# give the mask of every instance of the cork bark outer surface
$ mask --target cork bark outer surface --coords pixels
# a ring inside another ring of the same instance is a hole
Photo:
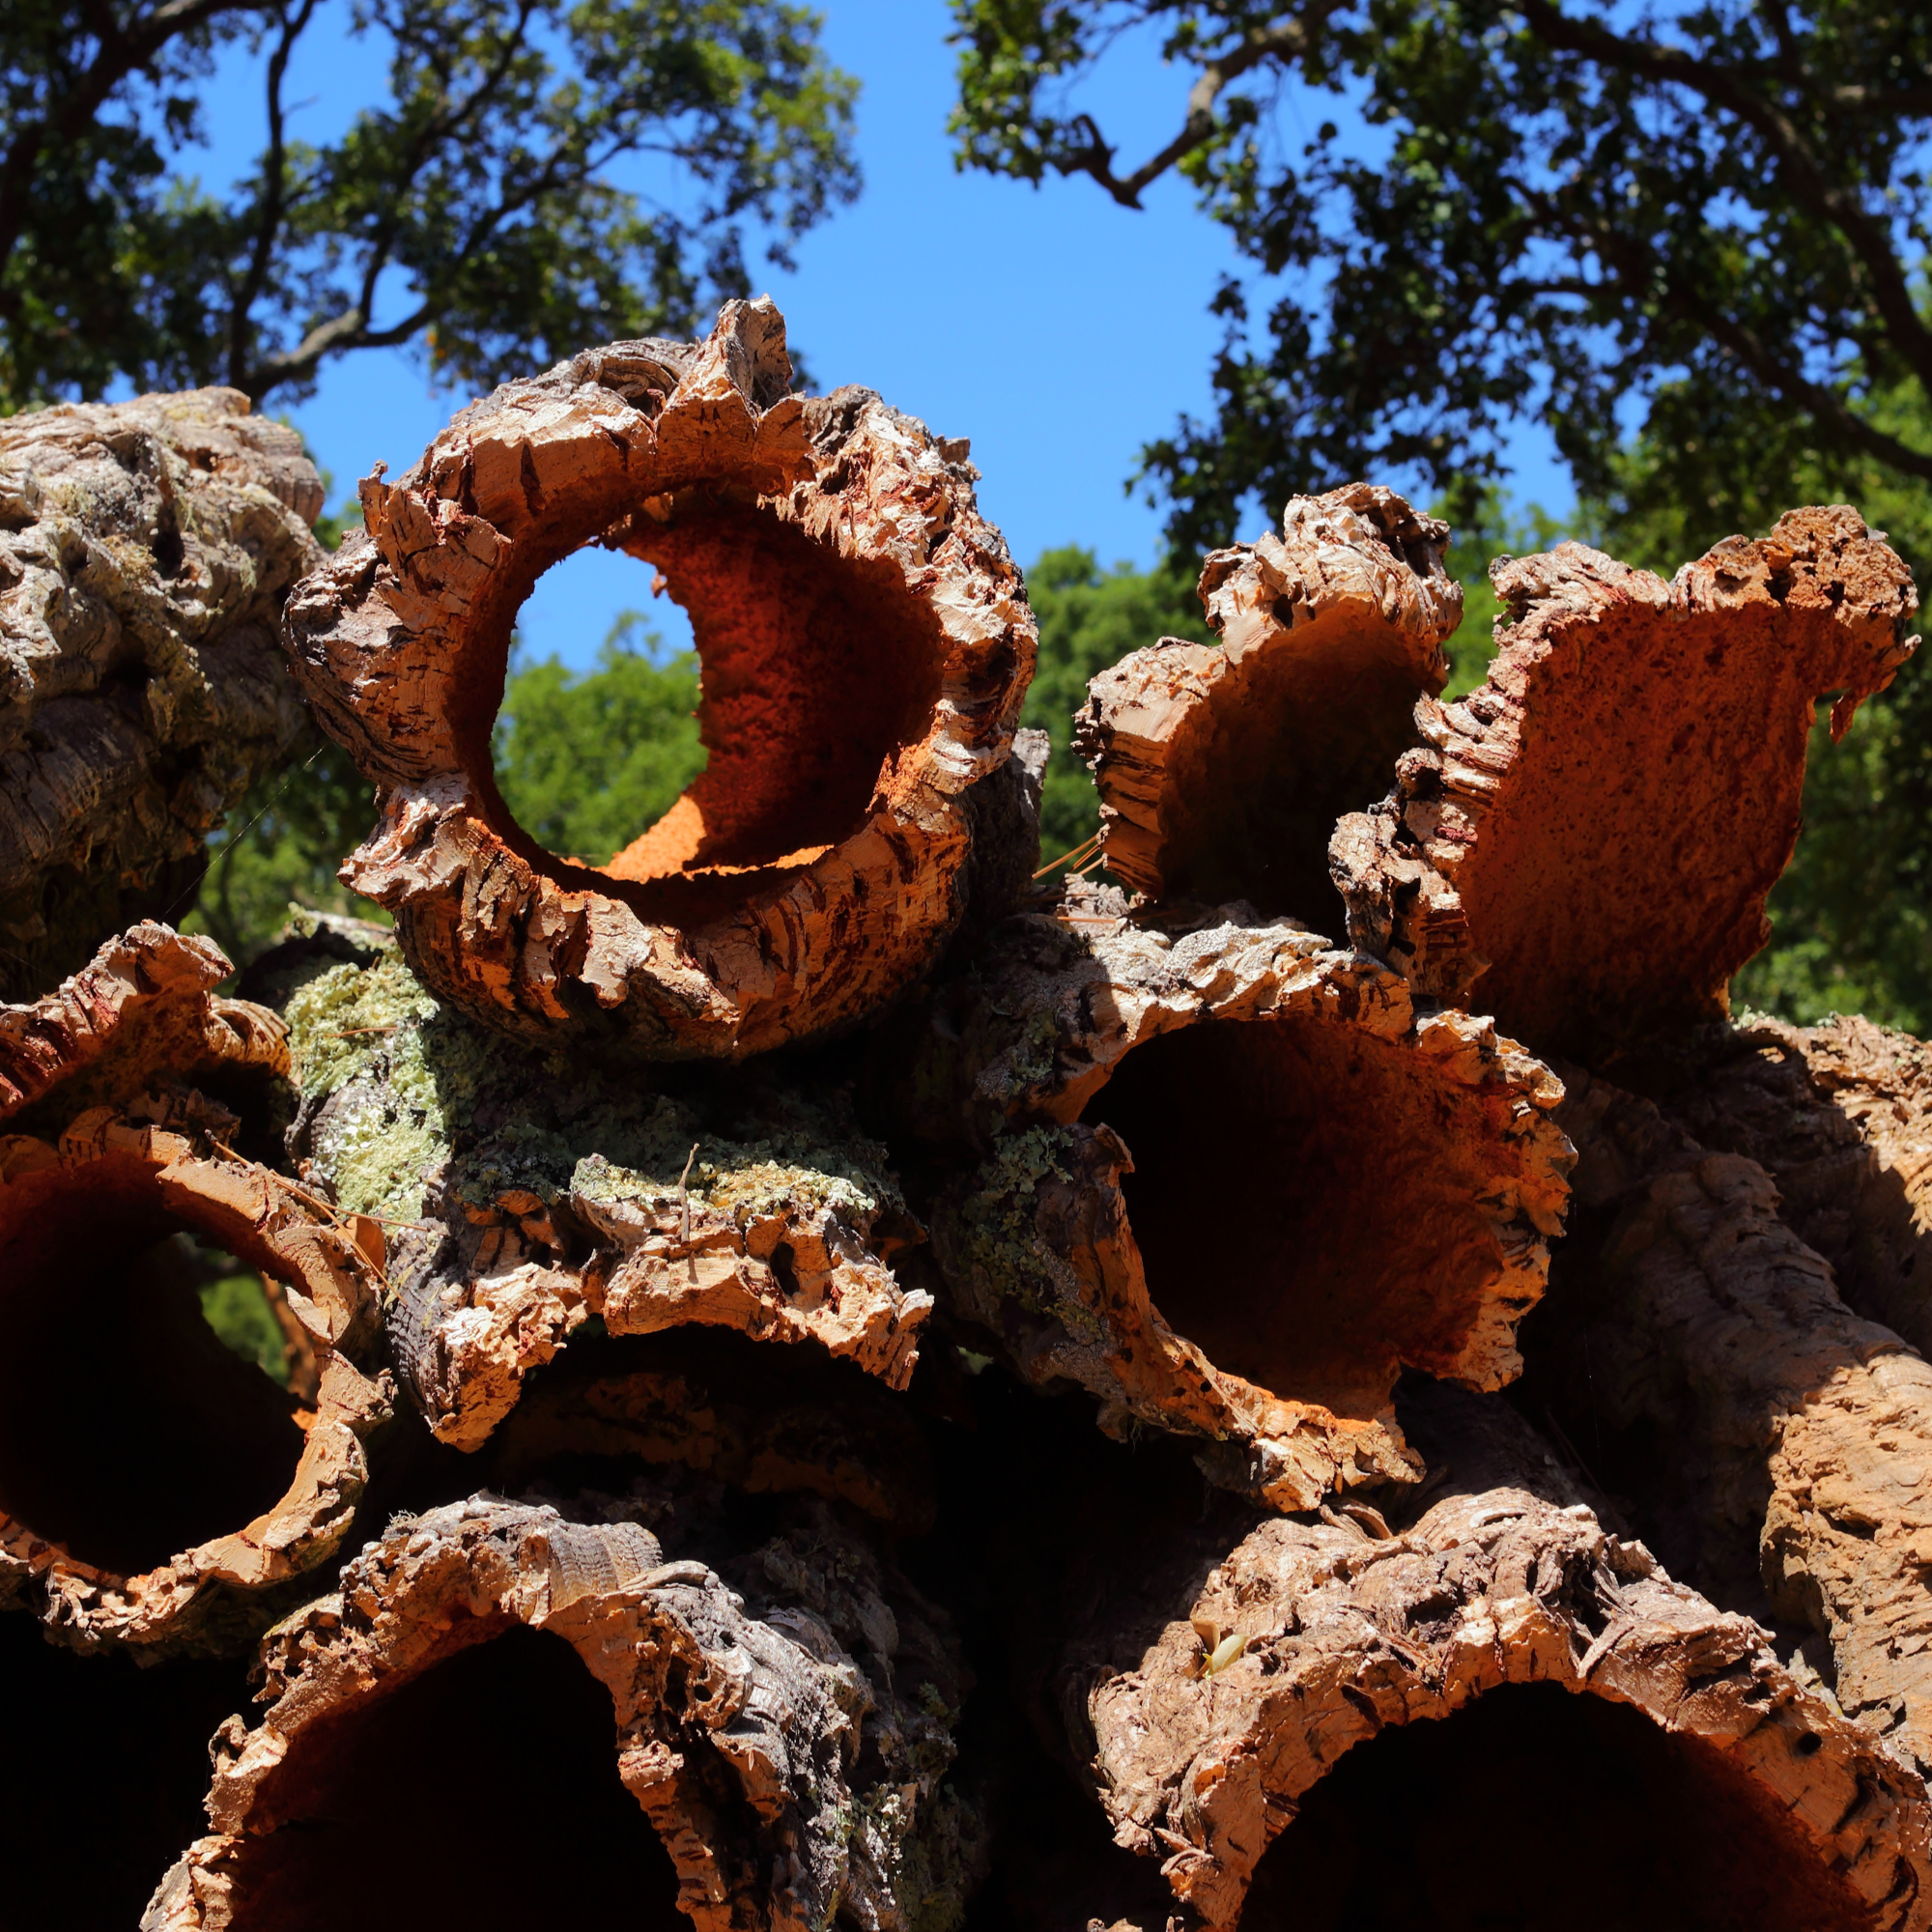
[[[554,1358],[573,1328],[596,1317],[611,1336],[646,1335],[690,1324],[735,1330],[758,1341],[816,1344],[898,1389],[911,1378],[931,1296],[898,1283],[891,1256],[920,1232],[905,1210],[884,1149],[858,1131],[837,1098],[760,1082],[701,1108],[653,1091],[643,1079],[577,1065],[563,1070],[436,1000],[391,952],[368,967],[326,966],[288,1000],[294,1071],[303,1098],[288,1144],[301,1175],[344,1211],[384,1219],[394,1295],[384,1312],[385,1346],[400,1379],[442,1442],[476,1449],[518,1404],[527,1373]]]
[[[147,921],[103,943],[91,961],[52,992],[28,1004],[0,1007],[0,1118],[18,1129],[43,1112],[61,1109],[68,1118],[95,1104],[122,1105],[160,1079],[193,1083],[223,1071],[284,1075],[290,1070],[285,1027],[277,1014],[256,1003],[215,997],[212,990],[234,969],[212,939],[182,936],[164,924]]]
[[[1585,1507],[1559,1508],[1510,1487],[1443,1500],[1404,1535],[1380,1536],[1359,1521],[1264,1520],[1207,1572],[1185,1572],[1151,1642],[1100,1630],[1070,1649],[1061,1682],[1073,1717],[1094,1741],[1094,1782],[1120,1841],[1160,1860],[1189,1926],[1235,1928],[1258,1862],[1339,1761],[1405,1725],[1447,1720],[1506,1687],[1542,1685],[1632,1707],[1743,1791],[1767,1840],[1833,1911],[1810,1925],[1918,1928],[1932,1922],[1926,1788],[1918,1775],[1779,1666],[1752,1621],[1720,1611],[1661,1571],[1644,1548],[1607,1534]],[[1203,1661],[1237,1648],[1235,1658],[1208,1676]],[[1554,1764],[1530,1775],[1564,1776]]]
[[[308,527],[323,507],[323,486],[294,429],[254,416],[240,392],[215,388],[104,405],[67,405],[0,421],[0,1000],[32,1000],[82,966],[106,936],[190,896],[205,863],[205,838],[250,785],[295,744],[303,717],[274,638],[288,589],[324,557]]]
[[[1441,691],[1448,669],[1440,645],[1462,619],[1462,589],[1442,564],[1449,526],[1418,514],[1389,490],[1359,482],[1319,497],[1290,498],[1280,534],[1210,554],[1200,577],[1200,595],[1218,647],[1170,638],[1128,656],[1092,680],[1088,703],[1076,720],[1074,747],[1094,767],[1101,800],[1101,838],[1109,872],[1146,895],[1215,903],[1243,898],[1268,917],[1284,913],[1328,927],[1340,917],[1325,857],[1330,835],[1341,814],[1369,806],[1386,790],[1398,755],[1417,743],[1414,701]]]
[[[252,1730],[237,1717],[217,1735],[208,1810],[212,1829],[166,1876],[142,1920],[143,1932],[215,1932],[251,1924],[251,1891],[273,1864],[279,1834],[302,1830],[304,1796],[357,1716],[462,1650],[522,1626],[561,1635],[611,1695],[615,1767],[677,1868],[679,1906],[698,1932],[807,1932],[839,1918],[869,1932],[912,1932],[940,1887],[960,1882],[960,1806],[941,1785],[953,1754],[950,1726],[967,1684],[945,1625],[852,1533],[823,1512],[730,1567],[730,1581],[698,1559],[668,1560],[657,1535],[638,1520],[576,1520],[552,1507],[481,1496],[399,1522],[345,1569],[340,1588],[280,1624],[264,1642],[267,1714]],[[901,1695],[900,1676],[928,1694]]]
[[[317,714],[378,786],[381,819],[342,877],[395,911],[401,943],[427,985],[486,1023],[533,1042],[596,1041],[647,1058],[741,1057],[862,1020],[932,964],[962,910],[971,827],[965,793],[1006,759],[1036,653],[1035,626],[1003,539],[977,512],[966,450],[856,387],[810,403],[792,394],[781,317],[765,299],[728,303],[704,345],[617,344],[499,391],[460,413],[400,482],[363,484],[366,532],[299,587],[284,637]],[[490,763],[490,737],[516,611],[544,569],[592,540],[649,560],[691,613],[704,675],[699,725],[710,762],[669,812],[601,870],[540,850],[502,807]]]
[[[1689,1041],[1670,1041],[1629,1078],[1703,1146],[1754,1159],[1772,1177],[1780,1197],[1780,1217],[1832,1265],[1840,1294],[1856,1312],[1895,1330],[1922,1353],[1932,1350],[1932,1070],[1923,1042],[1858,1016],[1833,1016],[1809,1029],[1755,1014],[1736,1027],[1704,1029]]]
[[[1406,987],[1385,969],[1291,923],[1257,923],[1239,907],[1164,924],[1127,916],[1118,895],[1074,889],[1055,912],[1011,920],[970,979],[941,995],[907,1104],[930,1134],[961,1117],[980,1129],[980,1159],[954,1179],[934,1213],[932,1238],[956,1308],[995,1332],[1029,1380],[1071,1379],[1100,1397],[1102,1427],[1117,1433],[1147,1423],[1207,1438],[1199,1460],[1214,1480],[1282,1509],[1308,1509],[1338,1487],[1415,1477],[1389,1399],[1404,1365],[1488,1389],[1518,1374],[1515,1326],[1541,1294],[1567,1197],[1568,1146],[1549,1117],[1562,1090],[1548,1071],[1481,1021],[1457,1012],[1417,1015]]]
[[[1770,937],[1763,903],[1796,845],[1807,738],[1819,696],[1836,691],[1832,729],[1842,736],[1861,699],[1885,688],[1914,647],[1905,628],[1918,603],[1906,566],[1852,509],[1793,510],[1760,542],[1730,538],[1666,582],[1576,544],[1494,566],[1493,583],[1510,615],[1486,684],[1460,703],[1417,705],[1423,746],[1400,758],[1390,798],[1338,825],[1330,855],[1354,941],[1408,976],[1418,992],[1483,1009],[1536,1050],[1584,1060],[1671,1027],[1725,1014],[1728,980]]]
[[[0,1299],[63,1293],[75,1269],[75,1230],[112,1241],[118,1227],[187,1226],[282,1284],[286,1305],[306,1332],[319,1374],[315,1409],[298,1418],[302,1443],[285,1492],[267,1512],[139,1574],[123,1574],[81,1559],[23,1517],[0,1506],[0,1592],[37,1609],[57,1640],[87,1651],[109,1645],[218,1651],[250,1641],[265,1622],[250,1601],[325,1562],[338,1548],[369,1477],[366,1440],[391,1414],[388,1378],[363,1372],[374,1334],[381,1277],[347,1231],[314,1210],[285,1179],[225,1151],[234,1117],[192,1095],[151,1100],[134,1114],[96,1107],[72,1119],[54,1144],[22,1134],[0,1137]]]
[[[1829,1265],[1778,1218],[1776,1188],[1755,1161],[1700,1148],[1642,1100],[1580,1076],[1560,1115],[1579,1150],[1577,1192],[1593,1238],[1560,1257],[1549,1300],[1530,1341],[1533,1377],[1554,1394],[1568,1433],[1605,1460],[1598,1477],[1633,1497],[1639,1523],[1677,1571],[1721,1601],[1758,1603],[1829,1640],[1833,1689],[1840,1706],[1923,1768],[1932,1768],[1932,1601],[1924,1582],[1932,1557],[1932,1368],[1890,1330],[1854,1315],[1838,1297]]]

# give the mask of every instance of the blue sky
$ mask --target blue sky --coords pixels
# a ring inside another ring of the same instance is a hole
[[[1235,255],[1218,228],[1196,213],[1189,190],[1173,178],[1154,185],[1143,213],[1117,208],[1091,182],[1052,180],[1040,188],[955,171],[945,125],[953,91],[945,0],[823,0],[829,55],[864,82],[857,124],[866,192],[798,245],[796,273],[755,269],[759,286],[776,297],[821,386],[864,382],[947,436],[969,436],[983,477],[980,499],[1023,565],[1052,545],[1082,543],[1107,562],[1151,563],[1159,548],[1160,511],[1122,492],[1142,444],[1210,406],[1208,371],[1220,329],[1205,306]],[[316,397],[291,412],[342,498],[378,459],[404,469],[468,395],[437,394],[407,352],[358,352],[327,367]],[[582,552],[541,581],[520,622],[526,650],[587,666],[617,611],[649,604],[647,567],[600,552]],[[291,130],[314,139],[329,135],[382,86],[380,51],[327,31],[348,10],[324,9],[291,75],[288,99],[306,102]],[[1179,125],[1189,74],[1163,67],[1149,43],[1117,47],[1091,103],[1127,158],[1159,147]],[[225,61],[211,99],[212,150],[183,157],[215,188],[244,169],[260,142],[259,86],[253,62]],[[1529,431],[1514,448],[1516,494],[1561,512],[1574,495],[1545,440]],[[659,601],[649,614],[669,643],[689,637],[675,608]]]

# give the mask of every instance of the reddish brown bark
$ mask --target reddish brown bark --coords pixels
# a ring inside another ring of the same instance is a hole
[[[214,1649],[244,1641],[260,1626],[262,1594],[327,1560],[345,1534],[369,1472],[363,1441],[389,1414],[386,1379],[357,1368],[373,1341],[380,1279],[350,1236],[277,1176],[228,1151],[234,1118],[195,1096],[146,1102],[130,1115],[98,1107],[73,1119],[55,1145],[24,1135],[0,1139],[0,1585],[39,1609],[54,1635],[82,1649],[110,1644]],[[316,1354],[319,1385],[315,1410],[300,1411],[257,1370],[230,1355],[201,1324],[190,1279],[174,1264],[167,1236],[185,1228],[279,1282]],[[68,1340],[77,1324],[91,1339],[78,1358]],[[173,1554],[155,1547],[185,1532]]]
[[[744,1056],[863,1019],[932,965],[962,910],[971,836],[967,792],[1005,762],[1036,651],[1034,625],[1002,538],[977,512],[966,452],[856,387],[809,403],[794,395],[779,311],[767,299],[727,304],[705,345],[615,345],[502,390],[461,413],[400,483],[364,483],[366,530],[292,600],[285,636],[317,713],[378,785],[382,819],[343,877],[394,910],[402,945],[426,985],[491,1025],[533,1041],[592,1040],[660,1058]],[[691,614],[705,676],[699,723],[710,762],[668,814],[600,870],[544,851],[513,821],[496,789],[489,746],[516,611],[544,569],[591,540],[651,561]]]
[[[1832,728],[1842,735],[1862,698],[1885,688],[1914,647],[1905,628],[1918,601],[1903,562],[1850,508],[1794,510],[1759,542],[1731,538],[1665,582],[1576,544],[1496,565],[1495,588],[1512,615],[1486,684],[1458,705],[1425,701],[1417,714],[1428,745],[1402,757],[1390,800],[1339,825],[1330,852],[1355,941],[1407,976],[1420,993],[1468,1004],[1539,1051],[1587,1060],[1667,1028],[1724,1014],[1729,979],[1770,936],[1763,903],[1795,848],[1808,733],[1820,696],[1836,692]]]
[[[1092,681],[1089,702],[1076,721],[1075,748],[1092,761],[1101,796],[1102,847],[1108,871],[1149,896],[1216,903],[1244,898],[1265,916],[1289,914],[1323,930],[1338,930],[1341,913],[1327,870],[1326,849],[1336,819],[1383,793],[1399,754],[1416,743],[1415,699],[1440,692],[1448,671],[1440,646],[1461,620],[1462,591],[1442,564],[1449,529],[1382,488],[1359,483],[1318,497],[1290,499],[1280,535],[1212,553],[1204,564],[1199,592],[1218,647],[1169,639],[1131,654]]]

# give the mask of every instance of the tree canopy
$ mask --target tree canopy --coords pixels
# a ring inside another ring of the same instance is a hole
[[[1511,422],[1528,416],[1547,424],[1586,498],[1613,497],[1630,430],[1646,426],[1659,447],[1719,449],[1732,493],[1788,471],[1795,448],[1828,467],[1861,461],[1932,481],[1932,440],[1885,406],[1901,384],[1932,390],[1932,334],[1920,277],[1932,235],[1932,14],[1865,0],[1709,0],[1635,10],[1597,0],[954,0],[960,88],[954,121],[960,164],[1037,183],[1048,171],[1082,176],[1129,208],[1169,170],[1185,178],[1253,269],[1213,298],[1228,333],[1212,374],[1218,412],[1149,448],[1147,468],[1174,503],[1171,535],[1187,550],[1225,540],[1246,497],[1266,501],[1358,475],[1418,470],[1436,487],[1498,473]],[[1082,98],[1122,32],[1140,27],[1193,79],[1170,141],[1129,165]]]
[[[477,389],[594,342],[651,333],[690,335],[719,298],[750,293],[745,247],[755,229],[772,259],[859,187],[851,142],[857,83],[824,59],[815,13],[783,0],[13,0],[0,14],[0,411],[102,392],[117,377],[157,390],[224,382],[261,401],[306,395],[326,360],[358,349],[419,343],[440,379]],[[387,89],[333,140],[305,141],[288,75],[304,36],[355,36]],[[207,129],[210,76],[253,55],[267,140],[249,174],[207,188],[187,167]],[[684,205],[658,204],[611,180],[612,166],[638,156],[671,164],[692,192]]]

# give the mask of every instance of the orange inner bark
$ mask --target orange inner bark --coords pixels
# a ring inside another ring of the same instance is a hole
[[[1402,1363],[1440,1370],[1455,1356],[1496,1264],[1495,1241],[1475,1203],[1496,1184],[1480,1158],[1491,1139],[1476,1094],[1423,1081],[1417,1058],[1350,1029],[1317,1022],[1208,1020],[1160,1036],[1128,1053],[1083,1111],[1085,1120],[1113,1126],[1135,1158],[1122,1186],[1151,1299],[1170,1324],[1222,1368],[1285,1397],[1317,1403],[1343,1416],[1367,1420],[1385,1408]]]
[[[282,1828],[245,1841],[236,1876],[235,1924],[267,1932],[424,1932],[439,1926],[472,1932],[526,1932],[535,1927],[623,1926],[640,1932],[689,1932],[690,1922],[676,1908],[676,1871],[644,1814],[619,1779],[611,1697],[561,1637],[516,1626],[460,1652],[365,1708],[329,1720],[301,1736],[272,1784],[271,1804]]]
[[[289,1394],[224,1346],[204,1321],[192,1275],[168,1236],[183,1224],[163,1209],[148,1171],[138,1163],[108,1160],[57,1174],[39,1191],[13,1190],[22,1209],[0,1234],[0,1507],[80,1560],[122,1575],[137,1575],[214,1537],[242,1529],[284,1495],[304,1445]],[[240,1252],[233,1228],[207,1231]],[[259,1268],[270,1258],[251,1251],[241,1258]]]
[[[1242,1932],[1862,1932],[1874,1918],[1768,1795],[1704,1741],[1667,1733],[1632,1707],[1546,1686],[1503,1686],[1447,1719],[1392,1727],[1353,1748],[1308,1793],[1294,1821],[1261,1859],[1240,1922]]]

